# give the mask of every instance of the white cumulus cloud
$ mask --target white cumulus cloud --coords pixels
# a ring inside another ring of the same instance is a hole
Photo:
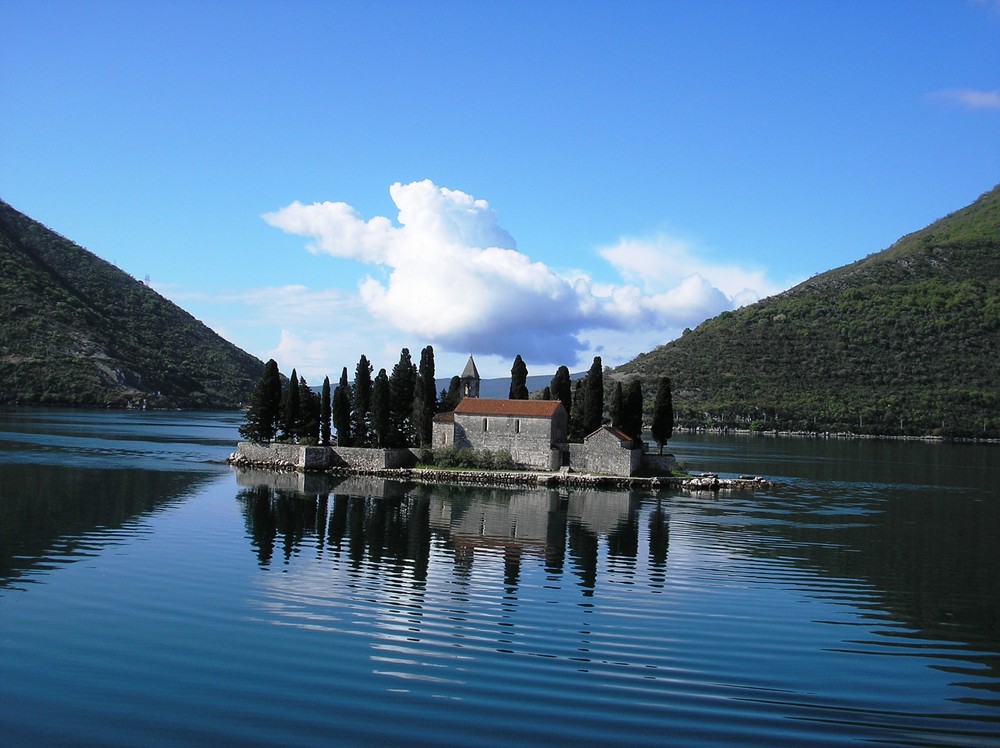
[[[262,216],[270,225],[310,239],[309,250],[370,265],[374,270],[358,284],[359,296],[368,314],[407,334],[453,351],[472,351],[511,358],[518,354],[538,364],[574,363],[598,347],[592,343],[603,331],[620,336],[638,331],[661,342],[712,315],[780,289],[766,279],[763,272],[701,262],[687,246],[662,236],[650,241],[625,240],[599,251],[617,273],[617,282],[596,282],[584,272],[560,273],[519,251],[513,237],[499,225],[496,215],[485,200],[426,181],[394,185],[388,191],[399,212],[395,223],[383,216],[366,219],[344,202],[327,202],[304,205],[298,202]],[[296,344],[290,334],[285,344]]]

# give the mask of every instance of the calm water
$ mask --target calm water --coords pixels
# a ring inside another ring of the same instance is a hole
[[[221,463],[237,439],[238,414],[216,414],[0,410],[0,743],[7,745],[212,744],[507,745],[511,744],[812,745],[870,742],[909,745],[1000,745],[1000,511],[998,447],[709,437],[678,437],[672,449],[691,469],[767,475],[782,485],[759,494],[709,495],[485,490],[238,472]]]

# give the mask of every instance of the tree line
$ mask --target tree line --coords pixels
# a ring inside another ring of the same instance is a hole
[[[334,433],[339,446],[377,447],[431,447],[434,414],[454,410],[461,398],[461,379],[453,375],[447,388],[436,394],[433,347],[427,345],[421,352],[419,365],[413,363],[408,348],[402,348],[400,359],[389,374],[383,367],[373,378],[374,368],[365,355],[360,356],[352,381],[345,366],[334,388],[327,376],[318,395],[294,369],[284,385],[275,360],[268,360],[263,375],[254,388],[240,433],[244,439],[266,443],[276,440],[307,445],[330,445]],[[600,355],[595,358],[587,374],[573,383],[567,366],[559,367],[540,399],[561,401],[569,416],[568,439],[577,442],[607,423],[634,438],[641,438],[643,427],[643,396],[640,379],[634,377],[624,386],[616,381],[606,413],[604,374]],[[672,436],[673,412],[669,378],[663,377],[659,384],[649,433],[660,447]],[[527,366],[518,354],[511,369],[510,399],[529,399]]]
[[[330,445],[335,435],[338,446],[379,447],[430,446],[433,418],[446,394],[439,401],[435,389],[433,348],[427,345],[421,353],[419,365],[413,363],[409,350],[403,347],[398,362],[388,374],[383,367],[373,378],[374,368],[365,355],[361,356],[355,369],[353,381],[349,379],[347,366],[343,368],[338,385],[332,387],[329,377],[325,377],[319,395],[293,370],[285,385],[273,358],[266,363],[263,375],[254,388],[240,433],[243,438],[259,442],[281,441],[306,445]]]

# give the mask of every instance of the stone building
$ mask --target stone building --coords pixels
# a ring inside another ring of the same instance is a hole
[[[628,476],[636,474],[643,465],[643,450],[641,445],[637,445],[632,437],[619,429],[605,424],[586,437],[583,444],[569,444],[570,463],[574,469],[583,472]]]
[[[565,444],[568,415],[560,401],[496,399],[465,397],[453,412],[436,416],[433,425],[433,447],[450,445],[495,451],[508,450],[515,461],[523,465],[545,470],[559,469]]]
[[[631,476],[643,469],[661,469],[661,465],[648,463],[641,443],[616,428],[603,425],[581,443],[567,443],[568,414],[559,400],[518,400],[479,398],[480,378],[471,354],[461,377],[462,399],[454,411],[436,415],[433,422],[432,447],[451,446],[485,449],[495,452],[507,449],[516,463],[535,469],[550,470],[568,468],[578,472]]]

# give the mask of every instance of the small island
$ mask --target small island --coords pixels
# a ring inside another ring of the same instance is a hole
[[[599,423],[579,441],[570,439],[572,417],[560,398],[531,399],[525,398],[480,398],[480,375],[471,354],[461,375],[454,378],[448,392],[442,393],[441,403],[448,405],[456,388],[460,398],[452,409],[440,410],[430,418],[430,436],[417,445],[381,446],[365,437],[360,446],[344,445],[329,438],[329,423],[339,417],[327,403],[347,400],[345,371],[341,384],[331,398],[328,379],[319,398],[319,439],[293,435],[295,421],[313,420],[287,416],[297,393],[300,412],[304,398],[309,403],[315,395],[298,380],[294,371],[276,412],[289,426],[284,433],[293,437],[280,443],[251,438],[261,434],[261,426],[275,423],[260,407],[267,390],[280,393],[280,385],[275,387],[277,367],[272,360],[255,392],[257,408],[251,407],[241,434],[252,437],[240,443],[228,461],[236,466],[349,475],[372,475],[404,481],[520,486],[560,486],[634,489],[686,488],[696,490],[753,489],[769,485],[763,478],[746,476],[730,480],[713,475],[688,476],[676,473],[676,462],[671,454],[648,452],[643,442],[627,433],[618,423]],[[599,357],[591,371],[577,387],[576,401],[584,400],[596,380],[603,394]],[[516,372],[524,366],[516,361],[512,381],[512,394],[522,387]],[[352,401],[376,403],[375,391],[370,398],[357,397],[358,384],[354,384]],[[433,354],[429,346],[421,356],[424,363]],[[375,388],[386,377],[384,368],[377,377]],[[351,414],[356,424],[362,422],[355,409]],[[404,348],[403,368],[410,354]],[[638,427],[641,432],[641,394]],[[340,423],[350,424],[341,414]],[[603,396],[598,410],[603,414]],[[422,381],[418,372],[415,387]]]

